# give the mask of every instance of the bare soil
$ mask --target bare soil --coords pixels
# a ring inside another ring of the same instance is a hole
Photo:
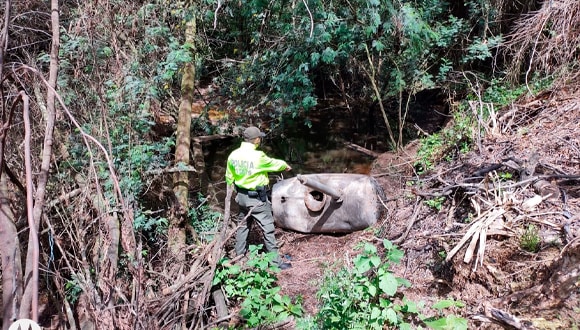
[[[329,265],[344,263],[358,253],[355,248],[360,241],[376,242],[378,247],[384,238],[397,242],[406,255],[402,263],[393,269],[396,275],[407,279],[413,284],[402,293],[412,299],[425,301],[428,305],[438,300],[451,297],[464,302],[466,307],[453,312],[469,319],[469,328],[567,329],[577,328],[580,323],[579,276],[572,276],[573,285],[566,287],[565,300],[545,290],[562,263],[561,258],[580,238],[580,95],[578,83],[567,88],[558,88],[533,97],[522,98],[514,105],[499,111],[490,120],[479,123],[486,133],[484,138],[476,138],[474,151],[464,154],[458,153],[452,161],[442,161],[429,173],[417,175],[413,169],[418,143],[411,143],[404,152],[383,154],[374,162],[371,173],[383,188],[387,196],[385,216],[371,229],[344,235],[313,235],[277,230],[282,253],[290,256],[293,267],[278,274],[283,294],[302,297],[305,313],[313,315],[319,310],[316,295]],[[453,257],[448,256],[470,228],[480,224],[488,231],[479,237],[486,237],[486,242],[469,239],[457,251]],[[527,251],[521,246],[524,237],[539,238],[536,251]],[[427,206],[425,201],[440,196],[446,197],[440,210]],[[550,196],[534,185],[542,178],[554,194]],[[441,159],[453,154],[455,150],[444,150]],[[492,218],[485,215],[497,210],[499,216]],[[474,110],[487,105],[473,104]],[[496,170],[488,170],[495,163]]]

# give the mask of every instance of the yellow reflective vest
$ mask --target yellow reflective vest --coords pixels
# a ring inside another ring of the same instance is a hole
[[[228,185],[233,183],[237,186],[245,189],[252,190],[259,186],[268,186],[269,182],[268,172],[281,172],[289,166],[285,161],[268,157],[263,151],[257,150],[257,146],[248,142],[242,142],[240,147],[232,152],[228,157],[225,178]]]

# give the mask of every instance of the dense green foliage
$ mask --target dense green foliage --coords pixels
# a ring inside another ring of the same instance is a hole
[[[159,209],[164,204],[152,206],[144,194],[159,179],[147,172],[168,167],[175,142],[174,137],[148,138],[155,123],[153,118],[167,100],[178,97],[179,69],[187,62],[194,61],[190,45],[183,44],[183,27],[178,24],[169,29],[168,22],[183,22],[194,13],[181,4],[162,1],[143,3],[136,2],[129,6],[119,3],[114,9],[115,15],[95,22],[94,31],[79,29],[67,31],[62,34],[60,53],[61,72],[59,82],[60,92],[68,106],[73,110],[86,133],[95,137],[106,146],[118,175],[123,196],[134,212],[134,230],[154,235],[163,234],[167,227],[167,219]],[[97,175],[101,180],[106,198],[111,205],[116,204],[113,183],[106,160],[95,154],[93,158],[87,157],[85,144],[76,134],[72,134],[65,144],[72,157],[61,169],[66,171],[65,177],[72,178],[75,173],[82,173],[93,165],[97,170]],[[48,57],[44,55],[38,58],[43,63],[48,63]],[[94,33],[99,33],[99,38],[92,38]]]
[[[394,97],[403,92],[413,94],[424,89],[449,86],[447,79],[453,71],[466,68],[490,57],[491,51],[502,38],[489,34],[499,13],[490,9],[490,2],[466,1],[465,5],[443,0],[403,1],[361,1],[320,1],[300,2],[278,1],[249,1],[227,2],[219,11],[207,11],[208,22],[217,22],[217,29],[210,33],[217,39],[221,40],[228,46],[211,48],[222,57],[236,57],[240,62],[228,62],[222,67],[227,71],[217,78],[231,96],[252,104],[264,105],[276,111],[276,115],[289,112],[295,115],[316,105],[319,98],[336,95],[348,102],[375,98],[369,87],[369,79],[376,80],[383,98]]]

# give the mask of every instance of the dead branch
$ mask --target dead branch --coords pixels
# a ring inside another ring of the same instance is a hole
[[[206,312],[206,305],[212,292],[212,283],[216,267],[222,256],[225,252],[224,247],[226,243],[236,230],[229,227],[229,220],[231,216],[231,197],[233,193],[233,188],[228,185],[224,214],[224,219],[218,237],[206,246],[201,252],[197,253],[189,269],[189,273],[184,276],[179,280],[175,281],[172,285],[161,290],[162,294],[161,298],[153,299],[148,302],[149,308],[154,311],[153,315],[158,321],[158,326],[170,327],[181,318],[176,314],[189,316],[193,328],[202,328]],[[175,309],[187,294],[190,296],[185,313],[180,309]],[[172,277],[177,277],[177,274]]]
[[[23,195],[26,195],[26,189],[25,189],[23,184],[21,183],[19,179],[14,173],[8,166],[5,162],[2,170],[8,175],[8,177],[10,180],[18,189]],[[0,152],[1,154],[3,149],[4,148],[0,147]],[[1,159],[0,162],[2,162]]]
[[[481,177],[488,173],[496,170],[499,169],[505,165],[503,164],[493,164],[491,165],[476,171],[471,174],[475,177]]]
[[[449,262],[470,238],[471,242],[467,250],[463,261],[466,263],[470,263],[477,244],[479,241],[479,249],[477,253],[477,258],[474,267],[475,271],[477,268],[477,262],[479,261],[483,262],[483,257],[485,246],[485,242],[489,226],[499,217],[506,212],[503,208],[489,210],[485,212],[475,220],[472,223],[469,229],[461,240],[457,244],[447,255],[446,262]]]
[[[378,158],[379,155],[380,154],[373,151],[360,146],[353,143],[347,142],[345,142],[344,145],[347,146],[347,147],[357,151],[374,158]]]
[[[485,311],[485,315],[479,314],[473,316],[474,319],[484,322],[490,323],[494,323],[500,325],[505,328],[507,327],[521,330],[529,330],[534,329],[530,321],[523,320],[505,311],[496,308],[490,307],[486,307]]]
[[[394,244],[399,244],[403,242],[405,240],[409,233],[416,220],[422,205],[420,202],[422,199],[421,197],[417,197],[416,200],[414,208],[413,214],[409,220],[408,221],[406,229],[404,233],[398,238],[394,240],[393,241]]]
[[[295,329],[295,323],[293,317],[291,317],[287,319],[270,325],[260,326],[256,328],[252,328],[249,330],[282,330],[286,329],[290,330],[291,329]]]
[[[230,139],[234,137],[233,135],[223,134],[212,134],[214,135],[199,136],[193,137],[192,140],[199,143],[205,143],[213,141],[218,140]]]
[[[223,247],[226,242],[228,238],[228,232],[229,222],[231,210],[231,199],[233,192],[233,186],[228,184],[226,196],[224,215],[224,218],[221,231],[219,238],[216,243],[211,255],[211,260],[207,260],[210,262],[211,278],[213,278],[217,264],[219,261],[219,255],[223,253]],[[208,299],[211,286],[211,282],[205,283],[202,292],[203,293],[200,297],[197,302],[197,306],[200,310],[204,306]],[[252,213],[250,212],[252,211],[248,212],[248,216]]]
[[[67,193],[62,195],[55,199],[47,203],[47,208],[52,208],[61,203],[71,199],[79,195],[83,192],[84,188],[77,188]]]
[[[196,168],[194,166],[184,165],[183,166],[179,166],[162,169],[158,169],[150,170],[147,171],[143,174],[150,175],[157,175],[174,173],[181,172],[197,172]]]
[[[218,287],[213,289],[211,294],[216,307],[216,314],[219,321],[218,324],[230,318],[231,316],[228,311],[224,294],[221,288],[222,287]]]
[[[506,184],[502,184],[501,182],[493,183],[487,185],[483,183],[464,183],[464,182],[446,186],[442,188],[434,189],[427,191],[420,191],[414,188],[410,191],[415,195],[423,197],[441,197],[448,196],[453,193],[456,189],[465,189],[474,193],[477,191],[486,191],[489,189],[510,189],[530,184],[545,179],[565,179],[576,180],[580,179],[580,175],[565,175],[553,174],[551,175],[543,175],[533,176],[525,180],[514,183]]]

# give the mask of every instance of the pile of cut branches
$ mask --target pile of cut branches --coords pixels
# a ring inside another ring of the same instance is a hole
[[[412,192],[418,199],[444,200],[435,219],[423,220],[432,226],[424,229],[439,246],[446,247],[445,262],[455,270],[454,284],[460,285],[466,281],[476,281],[496,297],[479,319],[515,326],[517,318],[497,308],[509,308],[513,311],[544,313],[551,308],[554,313],[562,311],[554,307],[572,303],[571,296],[577,294],[577,284],[580,278],[580,92],[568,84],[568,88],[556,88],[519,102],[498,112],[495,119],[480,123],[488,134],[478,144],[478,149],[462,156],[451,164],[441,164],[435,174],[420,178]],[[432,221],[440,221],[444,217],[447,224],[433,227]],[[530,239],[533,246],[524,246],[524,239]],[[414,215],[406,229],[411,228],[416,220]],[[420,207],[421,203],[415,203],[415,215]],[[515,328],[526,329],[525,322]],[[535,229],[530,235],[529,228]],[[492,130],[490,123],[496,125]],[[471,265],[468,269],[462,265]]]

